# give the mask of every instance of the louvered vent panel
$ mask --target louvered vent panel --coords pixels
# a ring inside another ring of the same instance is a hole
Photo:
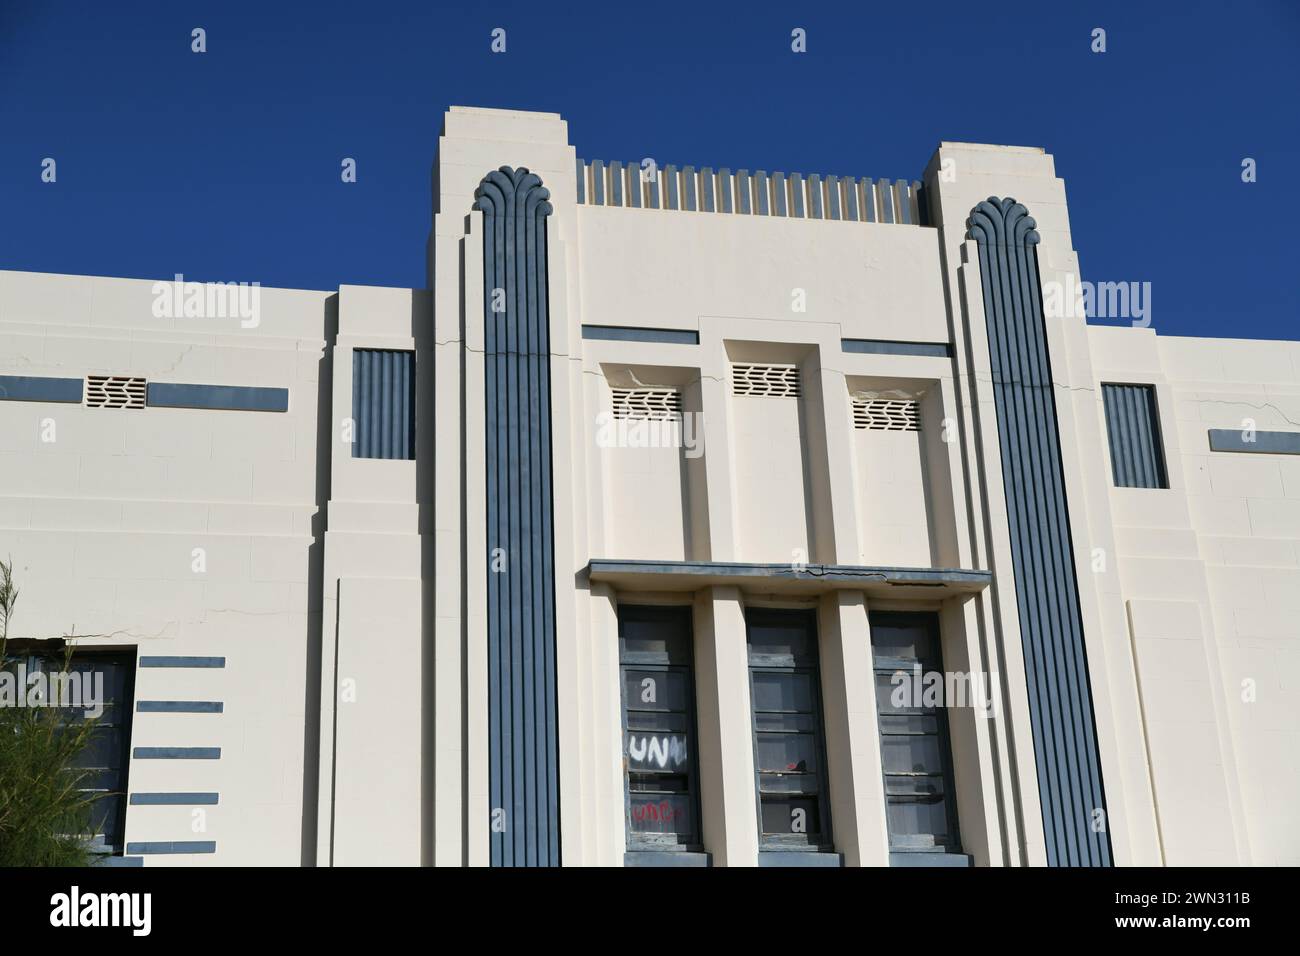
[[[677,419],[681,412],[681,396],[678,390],[670,388],[612,388],[612,399],[613,415],[615,419]]]
[[[891,431],[920,431],[920,423],[916,401],[909,400],[875,399],[867,400],[855,398],[852,402],[853,425],[857,429]]]
[[[733,395],[742,396],[786,397],[795,398],[800,396],[800,376],[797,366],[790,364],[764,364],[749,363],[732,365]]]
[[[146,379],[137,377],[109,376],[87,376],[85,387],[85,403],[88,407],[101,408],[144,408],[146,397]]]

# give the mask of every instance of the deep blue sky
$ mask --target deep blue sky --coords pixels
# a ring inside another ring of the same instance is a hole
[[[449,10],[434,2],[245,2],[238,0],[74,3],[0,0],[0,268],[101,275],[259,282],[267,286],[330,289],[344,283],[423,287],[431,202],[429,173],[443,111],[451,104],[557,111],[566,118],[579,156],[895,178],[917,178],[940,139],[1046,146],[1067,183],[1074,238],[1086,279],[1151,281],[1153,326],[1162,333],[1300,339],[1300,315],[1293,287],[1300,241],[1300,3],[1290,0],[1207,2],[959,2],[810,4],[735,0],[726,4],[467,2]],[[359,182],[340,183],[340,159],[358,159]],[[808,54],[790,53],[790,29],[808,30]],[[507,54],[489,52],[490,30],[507,28]],[[207,29],[208,53],[190,53],[190,30]],[[1108,53],[1090,53],[1090,31],[1106,28]],[[40,183],[40,162],[57,159],[58,183]],[[1257,159],[1259,182],[1242,184],[1239,163]]]

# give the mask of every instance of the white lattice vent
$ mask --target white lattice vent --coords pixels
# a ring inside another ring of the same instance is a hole
[[[636,388],[611,388],[612,398],[613,418],[618,419],[645,419],[668,420],[679,418],[681,413],[681,393],[677,389],[660,387],[640,387]]]
[[[801,395],[799,370],[795,364],[783,364],[736,363],[732,365],[732,374],[733,396],[752,396],[797,398]]]
[[[96,408],[144,408],[146,401],[146,379],[138,377],[110,376],[87,376],[85,382],[85,406]]]
[[[855,429],[890,431],[920,431],[920,424],[917,402],[913,400],[887,399],[852,399],[853,424]]]

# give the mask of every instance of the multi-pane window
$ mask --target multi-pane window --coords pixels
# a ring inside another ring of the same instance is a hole
[[[831,843],[826,791],[825,761],[818,668],[816,617],[813,611],[750,609],[746,615],[761,843],[768,848],[828,848]]]
[[[871,613],[871,637],[890,844],[896,850],[955,850],[959,847],[952,782],[951,759],[946,714],[942,701],[943,675],[937,616],[932,614],[875,612]]]
[[[98,796],[91,805],[90,822],[95,848],[108,853],[122,854],[126,805],[127,778],[134,686],[134,653],[119,654],[75,652],[64,670],[65,658],[60,654],[35,654],[10,657],[5,668],[16,673],[19,668],[30,686],[41,686],[45,700],[56,707],[59,723],[78,724],[90,718],[95,726],[84,749],[72,760],[71,767],[88,772],[79,789]]]
[[[700,845],[694,715],[693,656],[690,607],[650,607],[622,606],[619,610],[620,662],[624,710],[623,749],[627,790],[627,826],[629,850],[653,850],[698,849]]]

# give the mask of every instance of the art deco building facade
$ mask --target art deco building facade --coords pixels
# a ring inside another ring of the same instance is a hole
[[[452,108],[434,162],[428,289],[237,290],[82,276],[0,272],[0,553],[12,557],[22,596],[9,633],[36,661],[47,639],[75,633],[80,661],[107,669],[112,701],[96,755],[105,847],[122,863],[332,865],[1152,865],[1300,863],[1300,733],[1295,720],[1300,651],[1300,343],[1159,337],[1151,328],[1091,325],[1070,305],[1083,277],[1054,160],[1039,149],[943,143],[916,182],[580,160],[555,114]]]

